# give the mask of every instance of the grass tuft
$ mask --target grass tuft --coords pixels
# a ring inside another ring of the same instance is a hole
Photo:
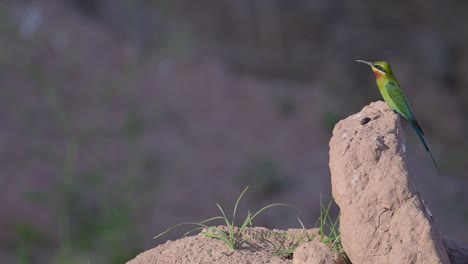
[[[210,231],[202,231],[203,235],[220,240],[227,244],[232,250],[236,250],[243,241],[242,236],[243,233],[248,226],[252,226],[253,219],[255,218],[267,209],[277,206],[284,206],[293,208],[299,210],[298,208],[288,204],[278,203],[268,205],[262,208],[253,214],[249,210],[240,227],[236,227],[235,222],[237,210],[240,201],[249,188],[248,185],[238,197],[233,210],[232,218],[230,220],[226,215],[223,208],[218,204],[216,204],[222,215],[217,216],[198,222],[186,222],[174,225],[164,231],[158,235],[154,237],[154,239],[158,238],[176,228],[185,225],[193,225],[197,227],[185,233],[183,236],[186,236],[195,231],[203,229]],[[227,231],[222,228],[207,225],[216,220],[221,220],[225,223]]]
[[[330,200],[327,206],[324,205],[321,198],[320,211],[320,215],[318,220],[319,228],[319,237],[321,242],[327,245],[334,251],[342,255],[346,262],[346,263],[350,264],[351,262],[343,248],[341,241],[341,235],[339,229],[339,225],[340,213],[334,221],[331,217],[330,212],[331,206],[333,202],[333,199]]]
[[[276,246],[270,241],[266,239],[262,239],[266,242],[274,246],[275,250],[274,254],[281,255],[286,255],[293,254],[296,248],[300,245],[314,240],[318,236],[319,241],[327,245],[334,251],[342,255],[344,259],[347,264],[352,264],[343,248],[341,241],[341,235],[339,229],[339,222],[340,214],[334,221],[330,215],[330,211],[333,200],[332,198],[326,207],[321,200],[320,205],[320,215],[315,225],[316,228],[318,225],[319,230],[318,235],[314,234],[310,235],[299,217],[298,220],[301,226],[304,231],[305,235],[300,237],[294,242],[292,246],[288,248],[284,247],[284,243],[280,243],[280,246]]]

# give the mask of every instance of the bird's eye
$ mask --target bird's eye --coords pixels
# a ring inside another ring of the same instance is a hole
[[[374,65],[377,69],[383,72],[387,72],[383,69],[383,67],[377,64],[375,65]]]

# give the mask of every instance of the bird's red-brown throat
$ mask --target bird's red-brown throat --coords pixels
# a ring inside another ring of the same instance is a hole
[[[375,75],[376,79],[378,79],[382,78],[384,74],[379,70],[374,67],[372,67],[372,69]]]

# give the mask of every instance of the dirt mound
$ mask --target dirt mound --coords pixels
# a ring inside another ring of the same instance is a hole
[[[186,237],[175,241],[169,241],[157,247],[142,253],[126,264],[137,264],[160,263],[168,264],[173,263],[226,263],[239,264],[254,263],[258,264],[267,263],[279,263],[283,264],[292,263],[292,254],[281,254],[281,251],[295,248],[297,245],[305,243],[311,238],[318,234],[318,229],[311,229],[306,231],[302,229],[290,229],[286,231],[280,230],[271,230],[261,227],[252,227],[245,230],[242,234],[242,242],[237,250],[233,250],[225,243],[220,240],[211,238],[206,236],[201,233],[195,236]],[[327,256],[333,254],[328,252]],[[304,263],[306,262],[295,262],[294,263]]]

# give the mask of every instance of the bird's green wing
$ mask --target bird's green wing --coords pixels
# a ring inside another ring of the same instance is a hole
[[[424,133],[413,114],[411,108],[407,99],[405,95],[401,89],[398,85],[392,82],[389,82],[385,84],[388,94],[390,98],[393,102],[399,113],[409,120],[410,123],[413,127],[424,146],[426,151],[429,153],[434,164],[439,172],[441,172],[426,142],[424,137]]]
[[[410,121],[415,121],[415,118],[412,112],[411,108],[407,99],[401,88],[396,84],[392,82],[389,82],[385,84],[388,94],[397,108],[396,110],[407,119],[412,120]]]

